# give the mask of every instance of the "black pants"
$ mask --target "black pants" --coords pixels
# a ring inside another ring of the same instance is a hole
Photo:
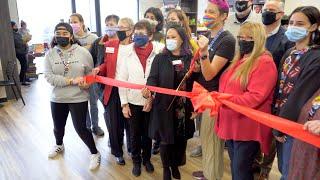
[[[160,155],[163,167],[164,168],[172,167],[176,167],[184,165],[186,162],[186,153],[187,141],[183,138],[179,139],[176,139],[174,144],[165,144],[162,142],[161,141],[160,148]]]
[[[132,153],[132,159],[134,164],[140,164],[142,159],[144,163],[150,161],[151,155],[152,140],[148,137],[148,127],[149,125],[150,113],[142,112],[143,106],[138,106],[130,104],[129,105],[132,116],[127,121],[129,122],[130,132],[131,143]],[[141,149],[142,151],[142,158],[141,155]]]
[[[259,151],[260,147],[259,142],[255,141],[238,141],[228,140],[227,139],[226,144],[228,148],[228,151],[231,162],[231,164],[232,180],[253,180],[254,178],[253,168],[252,167],[256,156]]]
[[[131,151],[130,144],[130,133],[127,120],[124,118],[121,107],[121,104],[118,92],[118,88],[114,87],[113,86],[112,91],[108,103],[105,107],[105,113],[104,113],[106,125],[108,129],[111,148],[111,152],[114,156],[118,157],[122,157],[123,155],[123,150],[122,150],[124,135],[124,129],[126,129],[126,135],[128,151],[130,152]]]
[[[25,82],[26,80],[26,74],[28,66],[27,55],[25,54],[16,54],[16,56],[20,63],[21,67],[20,74],[19,73],[20,82]]]
[[[98,152],[97,151],[94,140],[92,135],[86,127],[86,115],[88,107],[88,102],[76,103],[57,103],[51,102],[51,110],[54,126],[54,133],[56,140],[56,144],[58,145],[62,145],[63,143],[63,139],[65,131],[65,127],[69,112],[70,111],[72,119],[73,125],[77,133],[82,140],[87,146],[92,154],[96,154]]]

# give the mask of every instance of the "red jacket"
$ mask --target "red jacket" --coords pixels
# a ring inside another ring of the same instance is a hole
[[[228,93],[234,96],[229,100],[234,103],[255,109],[267,113],[271,113],[271,106],[274,90],[277,80],[277,70],[272,57],[267,54],[263,54],[259,59],[256,66],[249,75],[248,85],[244,91],[241,87],[239,80],[233,80],[232,77],[235,71],[244,60],[240,60],[236,66],[232,69],[228,70],[220,77],[219,92]],[[216,122],[215,131],[219,137],[226,140],[247,141],[256,141],[260,142],[263,153],[268,153],[270,148],[272,133],[270,128],[252,120],[247,117],[224,106],[222,106],[219,112],[218,124]]]
[[[115,78],[116,69],[118,52],[119,48],[120,42],[119,40],[110,40],[105,43],[105,50],[106,48],[104,62],[103,64],[99,66],[100,70],[99,75],[111,78]],[[104,104],[107,105],[111,94],[112,88],[112,86],[106,85],[105,84],[104,95]]]

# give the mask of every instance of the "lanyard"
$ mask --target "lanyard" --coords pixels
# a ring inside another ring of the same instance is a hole
[[[67,76],[65,75],[69,72],[70,66],[70,60],[73,55],[73,53],[74,49],[73,48],[70,52],[69,50],[68,57],[68,61],[62,51],[59,49],[57,49],[57,52],[64,66],[64,71],[63,76]]]
[[[209,48],[208,46],[209,51],[212,51],[213,50],[213,46],[216,42],[219,37],[224,31],[222,28],[220,31],[219,29],[219,31],[215,37],[214,37],[210,43]]]

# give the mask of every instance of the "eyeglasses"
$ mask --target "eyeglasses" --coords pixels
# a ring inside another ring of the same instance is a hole
[[[253,37],[245,36],[237,36],[238,42],[240,40],[249,41],[253,41]]]
[[[263,9],[262,12],[272,12],[277,14],[280,13],[284,13],[282,11],[278,11],[273,9]]]

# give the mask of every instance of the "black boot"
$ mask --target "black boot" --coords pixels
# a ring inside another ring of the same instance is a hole
[[[174,167],[171,167],[172,176],[176,179],[181,179],[181,175],[178,167],[176,166],[172,166]]]
[[[171,172],[169,167],[164,167],[163,170],[163,180],[171,180]]]
[[[135,162],[132,170],[132,174],[137,177],[141,175],[141,164],[137,164]]]

